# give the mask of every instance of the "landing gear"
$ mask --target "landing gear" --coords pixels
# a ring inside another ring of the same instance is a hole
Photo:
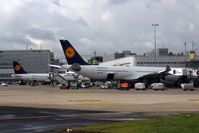
[[[145,79],[144,77],[143,82],[145,84],[145,88],[148,88],[149,86],[149,81],[146,77]]]

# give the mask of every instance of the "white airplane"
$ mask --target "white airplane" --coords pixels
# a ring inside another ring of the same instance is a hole
[[[13,61],[13,65],[15,74],[10,75],[15,79],[23,80],[28,81],[40,81],[47,82],[51,82],[50,78],[50,74],[46,73],[27,73],[23,68],[17,61]]]
[[[54,75],[50,73],[27,73],[19,63],[15,61],[13,61],[13,65],[15,73],[16,74],[12,74],[11,76],[16,79],[28,81],[32,81],[45,82],[52,82],[52,81],[54,77]],[[89,79],[80,75],[78,75],[73,72],[68,72],[64,73],[55,75],[58,76],[62,78],[66,81],[71,80],[83,80],[81,81],[89,80]]]
[[[61,66],[62,68],[90,78],[90,79],[103,80],[113,80],[128,81],[131,83],[143,82],[147,86],[153,83],[156,83],[164,80],[167,75],[173,75],[168,72],[171,70],[169,66],[166,67],[166,69],[163,67],[146,67],[134,66],[130,67],[126,66],[115,66],[95,65],[91,65],[84,61],[83,59],[73,47],[68,40],[60,40],[64,53],[68,63],[68,65],[63,65]],[[176,80],[180,80],[179,78],[175,79]]]

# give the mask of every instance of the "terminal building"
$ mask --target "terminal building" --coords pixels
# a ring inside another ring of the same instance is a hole
[[[88,60],[88,63],[91,64],[96,65],[101,63],[102,61],[103,63],[103,57],[101,56],[93,56],[95,57],[90,57],[92,58]]]
[[[117,59],[125,57],[134,56],[136,56],[136,53],[131,53],[131,51],[124,51],[120,53],[118,52],[117,52],[113,54],[107,55],[103,57],[103,62],[105,62]]]
[[[108,64],[117,66],[118,65],[138,66],[145,66],[152,67],[150,66],[164,67],[168,65],[172,67],[185,67],[186,65],[185,57],[183,56],[160,56],[156,58],[156,60],[155,62],[154,56],[132,56],[128,57],[120,58],[118,59],[105,62],[102,63],[104,64]]]
[[[160,48],[159,50],[158,48],[156,55],[158,56],[154,56],[154,54],[149,54],[149,53],[142,55],[137,55],[135,54],[131,55],[127,54],[127,55],[124,54],[121,56],[120,57],[116,56],[115,57],[116,53],[108,56],[104,56],[103,60],[105,61],[101,64],[111,65],[115,65],[115,66],[119,65],[134,66],[147,66],[151,67],[152,66],[161,67],[165,67],[168,65],[171,67],[190,67],[199,68],[199,64],[198,57],[194,55],[194,59],[192,60],[190,60],[189,56],[182,53],[178,54],[173,54],[172,52],[168,52],[168,48]],[[123,53],[125,53],[124,51]]]
[[[13,65],[13,61],[17,61],[18,62],[23,66],[24,70],[30,73],[48,73],[52,70],[51,69],[48,64],[54,63],[54,53],[50,52],[50,50],[3,50],[5,51],[0,51],[0,80],[12,80],[11,74],[15,73],[14,72]]]

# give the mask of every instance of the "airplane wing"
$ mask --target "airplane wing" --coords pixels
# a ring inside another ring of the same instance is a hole
[[[49,64],[50,67],[59,68],[61,69],[62,67],[58,65]]]
[[[171,70],[170,66],[167,65],[166,69],[162,71],[156,73],[152,73],[144,75],[138,78],[139,79],[150,79],[163,78],[163,80],[166,75],[170,75],[169,72]]]

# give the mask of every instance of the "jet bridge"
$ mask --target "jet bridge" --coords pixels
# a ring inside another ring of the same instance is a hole
[[[186,68],[171,68],[171,70],[167,73],[177,76],[190,76],[191,74],[191,72]]]
[[[174,85],[174,86],[176,85],[180,87],[183,85],[181,84],[193,83],[198,77],[199,72],[195,70],[188,68],[171,68],[171,70],[167,73],[171,74],[166,76],[164,81],[161,82],[165,83],[169,83]]]

